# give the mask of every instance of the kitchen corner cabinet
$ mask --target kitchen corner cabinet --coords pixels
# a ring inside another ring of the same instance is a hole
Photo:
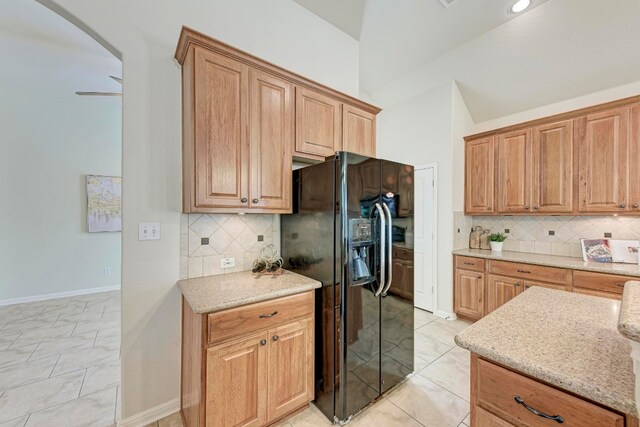
[[[640,96],[605,104],[467,137],[465,155],[465,212],[470,215],[571,215],[640,214]],[[491,172],[496,165],[495,177]]]
[[[375,117],[380,109],[304,78],[183,26],[175,56],[182,67],[183,124],[183,213],[290,213],[292,208],[291,191],[293,157],[307,161],[320,161],[342,149],[369,156],[375,154]]]
[[[181,410],[186,427],[266,426],[270,425],[303,408],[314,398],[314,320],[313,291],[285,297],[209,314],[196,314],[183,298]]]
[[[468,214],[476,214],[485,215],[495,212],[494,195],[495,197],[494,178],[495,173],[494,164],[495,158],[494,137],[489,137],[467,142],[465,150],[465,212]]]

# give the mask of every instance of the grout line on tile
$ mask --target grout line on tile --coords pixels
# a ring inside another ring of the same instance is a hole
[[[390,403],[408,416],[422,426],[423,426],[427,427],[414,417],[410,414],[405,411],[389,399],[387,399]]]

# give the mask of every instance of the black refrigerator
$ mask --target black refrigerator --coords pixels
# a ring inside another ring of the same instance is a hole
[[[342,152],[324,162],[293,171],[293,214],[281,215],[281,251],[287,268],[322,282],[322,287],[316,291],[315,356],[315,403],[331,421],[343,423],[395,386],[403,382],[414,369],[413,262],[413,200],[414,166]]]

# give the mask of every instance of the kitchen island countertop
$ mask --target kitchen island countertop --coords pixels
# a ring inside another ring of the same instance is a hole
[[[537,287],[533,287],[483,318],[455,337],[456,343],[481,357],[634,417],[638,416],[634,393],[635,377],[632,364],[630,343],[618,330],[620,302],[602,298]]]
[[[247,271],[228,274],[180,280],[177,284],[187,302],[195,313],[207,313],[220,311],[236,307],[309,291],[321,287],[320,282],[290,271],[284,270],[282,274],[272,275],[257,275]]]

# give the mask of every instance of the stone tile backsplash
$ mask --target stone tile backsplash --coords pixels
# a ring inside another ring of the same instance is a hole
[[[253,262],[259,255],[260,251],[265,245],[273,244],[280,253],[280,215],[250,214],[241,215],[235,214],[182,214],[180,232],[180,278],[191,278],[250,270]],[[220,265],[221,258],[235,257],[236,266],[232,268],[222,269]]]
[[[610,233],[612,239],[640,239],[640,217],[630,217],[552,216],[523,217],[509,216],[474,216],[473,221],[473,227],[478,225],[490,229],[492,233],[509,231],[503,249],[509,251],[549,254],[564,256],[582,257],[580,238],[603,238]]]

